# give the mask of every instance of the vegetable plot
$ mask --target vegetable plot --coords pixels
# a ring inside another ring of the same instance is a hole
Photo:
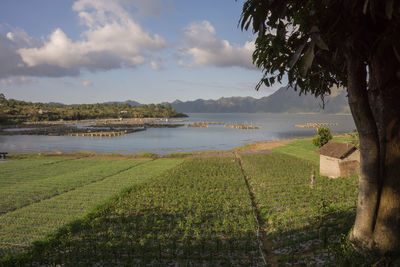
[[[16,209],[51,197],[74,189],[87,184],[100,180],[136,165],[138,161],[110,159],[81,159],[77,160],[67,161],[55,164],[43,166],[39,169],[35,168],[0,175],[0,214],[8,212]]]
[[[28,263],[51,265],[63,264],[72,265],[107,265],[142,266],[146,265],[159,266],[197,266],[201,265],[214,266],[259,266],[263,265],[256,233],[257,227],[248,192],[237,159],[230,158],[199,158],[189,160],[155,179],[148,182],[134,185],[129,191],[110,202],[83,220],[71,224],[47,240],[37,244],[22,261]]]
[[[304,160],[292,156],[276,153],[267,155],[258,155],[242,156],[245,170],[251,188],[254,193],[257,205],[265,224],[269,239],[273,241],[273,253],[277,255],[280,263],[315,265],[323,265],[334,259],[329,253],[328,246],[333,244],[339,240],[342,234],[347,234],[354,220],[357,197],[357,180],[355,176],[348,178],[330,179],[316,175],[316,186],[312,189],[310,185],[310,175],[314,169],[318,174],[318,165],[310,161]]]
[[[57,158],[29,158],[27,159],[13,160],[9,160],[1,162],[0,163],[0,175],[3,176],[2,174],[32,168],[38,167],[42,165],[45,165],[54,163],[66,160],[70,160],[71,159]]]
[[[13,254],[24,251],[33,241],[42,239],[68,223],[82,217],[95,207],[109,199],[120,192],[125,188],[129,187],[136,183],[140,183],[158,175],[168,169],[173,167],[183,161],[178,159],[168,159],[164,160],[151,161],[129,160],[115,160],[112,165],[108,165],[103,162],[97,162],[97,174],[93,168],[87,168],[88,172],[81,173],[83,180],[84,174],[89,176],[88,181],[94,177],[104,177],[90,183],[88,182],[77,185],[75,189],[24,207],[6,213],[0,216],[0,258],[9,253]],[[68,178],[74,180],[73,176],[76,172],[71,172],[69,177],[64,177],[68,182]],[[124,171],[125,167],[133,167]]]

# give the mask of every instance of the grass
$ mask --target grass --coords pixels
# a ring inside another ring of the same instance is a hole
[[[263,264],[256,235],[257,227],[247,189],[237,160],[233,158],[199,158],[189,160],[155,179],[145,183],[133,185],[129,191],[110,202],[85,219],[70,225],[51,238],[35,245],[29,254],[21,259],[41,265],[55,265],[59,264],[76,265],[131,265],[142,266],[146,265],[159,266],[173,265],[188,266],[198,265],[259,266]]]
[[[283,146],[276,147],[272,149],[273,151],[289,155],[294,156],[307,160],[317,163],[319,163],[319,155],[316,151],[319,147],[314,146],[312,142],[312,138],[303,139],[295,140]],[[341,135],[337,136],[335,135],[331,141],[338,142],[344,142],[349,143],[355,140],[349,135]]]
[[[56,231],[58,228],[83,216],[96,206],[100,204],[126,188],[136,183],[139,183],[158,175],[164,171],[180,163],[181,160],[165,159],[167,160],[147,161],[130,161],[129,163],[121,160],[112,164],[117,165],[114,169],[109,165],[104,165],[105,162],[97,161],[97,164],[103,164],[105,169],[100,168],[98,174],[105,175],[106,168],[112,171],[110,175],[103,179],[80,185],[73,190],[69,191],[15,210],[7,213],[0,216],[0,256],[4,256],[7,253],[14,253],[26,249],[34,240],[39,240]],[[127,166],[133,167],[125,171],[115,173],[115,169],[123,170]],[[70,173],[70,178],[75,173]],[[77,163],[73,161],[69,164]]]
[[[341,142],[350,143],[354,141],[354,137],[350,136],[352,135],[346,134],[342,134],[344,135],[338,135],[333,137],[332,141],[339,142]]]
[[[10,173],[16,171],[42,166],[43,165],[55,163],[66,159],[58,158],[26,158],[24,159],[8,161],[0,161],[0,177],[7,176],[2,174]]]
[[[318,170],[318,165],[312,161],[303,160],[296,157],[278,153],[268,155],[257,155],[243,156],[244,168],[255,196],[256,201],[267,230],[269,239],[273,241],[273,251],[278,257],[280,264],[294,264],[317,265],[321,262],[332,263],[332,256],[329,252],[328,246],[338,242],[341,234],[347,234],[354,220],[357,197],[357,177],[354,176],[346,179],[330,179],[316,175],[316,188],[310,189],[310,176],[313,170]]]
[[[92,152],[79,152],[65,153],[57,152],[55,153],[34,153],[14,154],[7,154],[6,159],[16,160],[27,159],[40,159],[45,158],[64,157],[72,157],[76,158],[92,156],[96,154]]]
[[[319,154],[314,151],[318,148],[312,144],[312,139],[301,139],[299,140],[295,140],[283,146],[276,147],[272,149],[273,151],[289,155],[294,156],[311,161],[317,163],[319,163]]]
[[[131,167],[137,164],[140,161],[107,159],[92,159],[84,158],[79,159],[57,162],[53,164],[42,165],[38,168],[33,167],[28,169],[24,169],[10,173],[4,173],[0,175],[0,214],[5,213],[30,204],[60,194],[64,193],[84,185],[97,181]]]

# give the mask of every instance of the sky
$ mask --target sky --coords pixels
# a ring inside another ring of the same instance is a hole
[[[262,76],[262,72],[253,66],[251,57],[254,50],[254,37],[251,31],[243,32],[238,27],[243,0],[111,0],[1,0],[0,7],[0,92],[9,98],[35,102],[90,103],[113,101],[135,100],[141,103],[157,103],[177,100],[214,99],[233,96],[249,96],[260,98],[269,95],[285,84],[277,84],[272,88],[262,87],[258,92],[253,89]]]

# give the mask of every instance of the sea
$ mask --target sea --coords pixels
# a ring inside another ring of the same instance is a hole
[[[279,113],[189,113],[189,118],[183,118],[185,124],[197,122],[220,122],[228,124],[243,124],[262,127],[259,129],[245,130],[225,127],[221,125],[211,125],[207,128],[190,127],[184,126],[176,128],[148,128],[147,130],[116,137],[87,137],[65,136],[5,135],[0,136],[0,151],[11,153],[61,153],[82,152],[109,153],[131,154],[143,152],[148,152],[160,154],[166,154],[178,152],[186,152],[210,150],[226,150],[260,141],[265,141],[298,138],[311,137],[316,134],[316,128],[300,128],[294,126],[310,123],[332,123],[337,125],[329,126],[333,134],[343,134],[354,130],[355,126],[352,116],[347,114],[301,114]]]

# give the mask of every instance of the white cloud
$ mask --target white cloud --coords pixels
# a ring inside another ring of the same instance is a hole
[[[15,76],[17,77],[5,78],[0,80],[0,83],[5,86],[11,86],[15,85],[18,86],[25,85],[29,85],[38,83],[38,81],[37,80],[22,76]]]
[[[57,29],[52,33],[41,47],[27,48],[22,48],[18,50],[24,62],[30,67],[41,65],[46,65],[57,66],[63,68],[86,68],[92,70],[96,70],[101,69],[105,70],[119,68],[123,66],[134,67],[144,64],[150,57],[147,53],[161,50],[166,47],[166,42],[162,37],[156,34],[151,34],[143,29],[139,24],[135,22],[119,1],[93,0],[79,0],[74,3],[73,8],[78,14],[81,19],[82,24],[89,28],[82,35],[82,40],[76,41],[72,41],[61,29]]]
[[[83,80],[82,83],[82,85],[86,87],[91,86],[93,85],[93,81],[91,80]]]
[[[216,31],[212,24],[206,20],[199,22],[194,22],[190,24],[182,30],[183,43],[183,47],[179,50],[181,54],[185,56],[184,59],[179,60],[178,64],[181,66],[193,67],[200,66],[206,66],[229,67],[236,66],[251,69],[255,68],[252,62],[252,54],[255,48],[253,41],[247,42],[242,46],[233,45],[229,43],[229,41],[216,37]]]
[[[73,40],[67,36],[63,30],[59,28],[55,30],[45,39],[39,40],[30,36],[22,29],[12,28],[6,25],[2,25],[2,33],[0,33],[0,78],[6,78],[12,76],[28,76],[51,77],[76,76],[80,74],[81,69],[87,69],[91,71],[106,70],[124,67],[135,67],[153,61],[158,52],[167,46],[165,40],[159,35],[150,33],[141,27],[132,17],[130,13],[132,8],[139,12],[144,8],[149,12],[157,12],[151,9],[159,2],[167,0],[151,0],[146,4],[144,0],[135,1],[131,0],[76,0],[72,7],[77,12],[82,24],[86,29],[79,40]],[[4,32],[7,27],[8,31]]]
[[[153,70],[157,71],[162,70],[165,63],[165,59],[161,56],[157,57],[157,59],[153,60],[150,61],[150,66]]]
[[[152,69],[157,71],[161,69],[161,66],[156,62],[152,60],[150,63]]]
[[[42,44],[37,40],[29,36],[26,32],[21,29],[15,28],[13,29],[8,29],[7,35],[0,34],[0,78],[6,78],[12,76],[45,76],[50,77],[71,76],[79,74],[79,70],[75,68],[68,68],[68,69],[56,66],[51,66],[47,64],[33,67],[29,67],[22,59],[20,55],[17,51],[24,48],[33,48],[38,47]]]

